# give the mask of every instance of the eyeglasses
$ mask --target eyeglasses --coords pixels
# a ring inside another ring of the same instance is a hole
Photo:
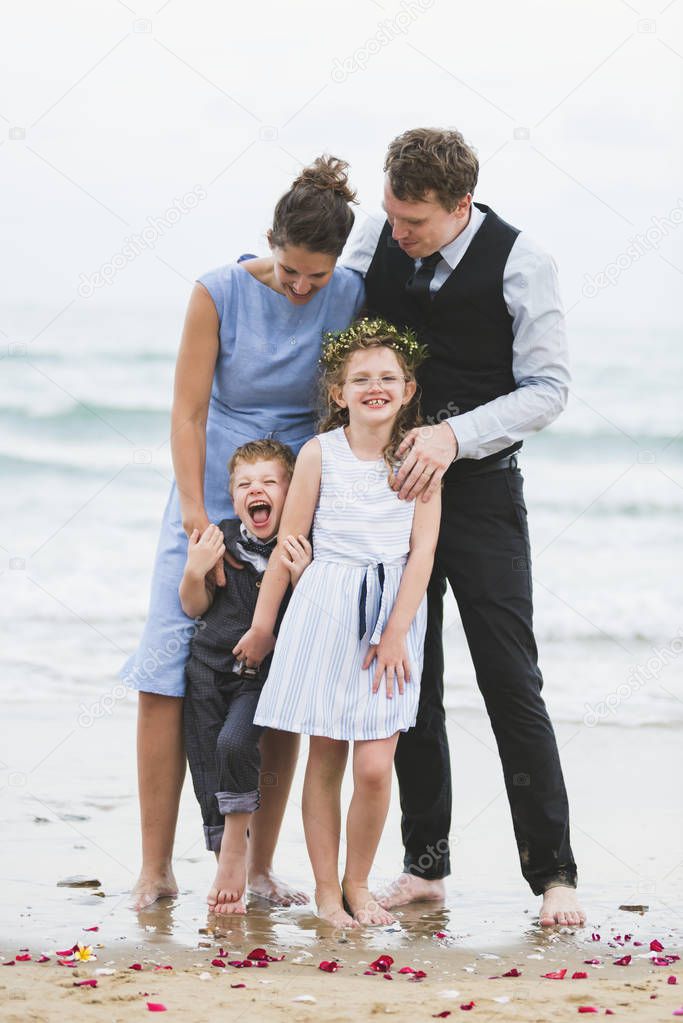
[[[395,374],[385,374],[379,377],[362,376],[360,375],[351,377],[347,382],[350,386],[360,389],[366,389],[376,382],[382,389],[390,389],[397,386],[406,379],[404,376]]]

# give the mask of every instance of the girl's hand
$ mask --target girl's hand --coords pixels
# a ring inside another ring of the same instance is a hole
[[[299,534],[298,539],[291,535],[286,538],[283,544],[285,551],[281,558],[282,562],[288,569],[292,588],[296,586],[301,576],[312,560],[312,548],[310,542],[303,534]]]
[[[405,683],[411,682],[411,669],[405,643],[405,637],[386,629],[383,633],[379,644],[370,647],[363,663],[363,670],[368,669],[375,658],[377,664],[372,686],[372,694],[378,693],[383,676],[386,680],[386,695],[388,699],[393,698],[395,676],[399,694],[403,694],[405,690]]]
[[[235,657],[239,660],[245,662],[247,667],[258,667],[264,659],[273,649],[275,645],[275,638],[273,634],[265,632],[252,626],[241,638],[232,651]]]
[[[190,573],[197,578],[205,578],[210,571],[221,562],[225,551],[225,545],[222,531],[215,524],[209,524],[200,536],[199,530],[195,528],[190,535],[188,542],[188,549],[187,562]]]

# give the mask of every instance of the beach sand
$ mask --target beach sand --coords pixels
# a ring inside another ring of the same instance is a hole
[[[537,922],[538,903],[521,880],[497,753],[484,713],[464,712],[449,717],[455,787],[454,868],[444,906],[415,906],[400,912],[397,928],[338,934],[319,924],[309,908],[273,909],[259,902],[225,934],[212,933],[203,900],[212,877],[212,859],[203,847],[199,815],[188,783],[184,791],[177,842],[178,896],[141,913],[130,911],[128,893],[138,866],[134,749],[135,698],[122,696],[100,718],[69,698],[46,705],[16,702],[6,716],[5,769],[2,809],[0,955],[15,964],[0,971],[0,1020],[133,1020],[148,1012],[147,1002],[159,1003],[189,1023],[210,1018],[276,1020],[356,1020],[388,1015],[399,1020],[425,1020],[474,1001],[473,1013],[486,1019],[561,1020],[575,1017],[582,1005],[632,1020],[668,1019],[683,1002],[683,974],[678,962],[654,966],[648,943],[659,939],[666,955],[680,954],[683,934],[680,789],[680,745],[674,728],[564,725],[557,730],[572,807],[573,841],[589,923],[582,931],[542,931]],[[275,865],[286,878],[312,892],[300,823],[300,799],[304,746]],[[396,795],[374,874],[378,884],[392,877],[399,863],[400,839]],[[248,970],[210,965],[221,945],[231,958],[242,959],[257,946],[284,960]],[[58,965],[55,954],[79,942],[92,944],[98,960],[72,968]],[[392,981],[363,973],[380,953],[393,956]],[[57,886],[71,874],[99,882],[97,889]],[[405,965],[427,973],[419,983],[396,971]],[[321,961],[340,960],[336,974],[317,969]],[[98,979],[97,989],[73,986],[80,979]],[[543,979],[542,973],[567,970],[564,980]],[[624,905],[647,905],[643,913],[621,910]],[[627,967],[613,962],[627,953],[634,957]],[[570,979],[575,971],[587,971],[588,979]],[[667,984],[667,977],[680,975],[680,985]],[[15,960],[24,948],[32,961]],[[294,1001],[301,995],[317,999],[311,1003]],[[134,961],[145,967],[139,972],[128,969]],[[500,976],[515,967],[520,977]]]

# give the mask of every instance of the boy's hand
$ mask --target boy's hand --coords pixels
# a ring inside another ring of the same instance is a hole
[[[411,669],[405,643],[405,637],[386,628],[378,645],[374,645],[369,648],[363,664],[363,670],[368,669],[375,658],[377,662],[372,688],[373,695],[378,692],[383,677],[386,677],[386,697],[392,700],[394,692],[394,678],[396,678],[399,694],[403,694],[405,690],[405,683],[411,682]]]
[[[295,588],[301,576],[312,560],[312,548],[310,542],[303,534],[299,534],[298,539],[291,535],[286,538],[283,544],[285,552],[281,558],[282,563],[289,569],[291,587]]]
[[[275,638],[273,634],[265,632],[252,626],[241,638],[232,652],[237,659],[245,662],[247,667],[258,667],[267,655],[275,648]]]
[[[209,524],[201,535],[196,527],[189,536],[188,544],[187,565],[189,572],[197,578],[205,578],[210,571],[220,562],[222,566],[222,559],[225,552],[225,546],[223,534],[217,525]]]

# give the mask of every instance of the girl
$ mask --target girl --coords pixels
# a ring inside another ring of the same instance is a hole
[[[349,185],[346,162],[325,155],[304,169],[276,205],[268,236],[271,256],[223,266],[202,276],[192,291],[177,361],[171,439],[175,478],[165,511],[157,551],[147,623],[140,644],[121,670],[125,680],[139,691],[138,762],[143,864],[134,893],[134,907],[143,909],[159,898],[178,894],[171,861],[185,762],[182,731],[185,662],[196,625],[183,612],[177,592],[186,560],[188,537],[227,517],[235,517],[226,484],[225,468],[236,447],[265,436],[288,444],[296,452],[315,432],[314,392],[324,330],[342,330],[353,321],[364,299],[361,276],[336,264],[352,226],[355,195]],[[263,740],[263,771],[279,776],[279,785],[265,788],[261,811],[250,836],[249,889],[282,905],[308,900],[272,874],[272,857],[297,756],[297,736],[273,731]],[[226,584],[221,561],[213,572],[217,586]]]
[[[327,408],[320,434],[304,445],[298,457],[281,524],[277,548],[269,562],[252,625],[233,652],[249,664],[258,664],[274,646],[273,625],[290,576],[280,560],[289,538],[313,531],[314,561],[303,574],[283,620],[280,638],[254,720],[259,725],[311,736],[303,799],[304,829],[316,884],[316,901],[320,917],[338,927],[392,923],[394,918],[371,898],[367,882],[388,810],[394,753],[399,732],[408,730],[416,721],[426,622],[426,589],[432,567],[440,520],[440,496],[428,502],[401,502],[389,483],[401,437],[419,421],[414,370],[427,351],[413,337],[380,320],[364,320],[345,331],[327,337],[321,361]],[[343,881],[339,882],[340,792],[350,740],[353,744],[354,791],[347,818],[347,853]]]

